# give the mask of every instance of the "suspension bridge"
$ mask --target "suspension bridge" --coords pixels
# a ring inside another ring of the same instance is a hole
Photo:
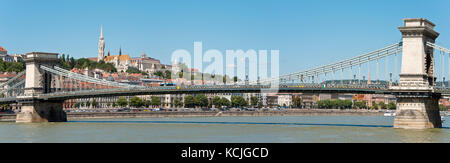
[[[402,37],[402,41],[368,53],[326,65],[267,79],[230,85],[190,85],[153,87],[134,85],[94,78],[69,71],[58,67],[58,53],[48,53],[34,52],[26,54],[26,70],[0,85],[0,94],[5,96],[0,99],[0,103],[4,104],[21,103],[21,112],[17,114],[16,122],[53,122],[66,121],[65,113],[62,109],[62,103],[66,100],[73,99],[99,97],[170,94],[228,93],[256,93],[275,89],[277,92],[296,93],[341,93],[364,94],[394,94],[397,99],[397,114],[394,124],[394,128],[440,128],[442,123],[439,116],[438,101],[442,95],[450,95],[450,87],[445,80],[445,76],[450,80],[450,50],[434,43],[439,34],[434,29],[435,24],[425,19],[419,18],[404,19],[404,26],[399,27]]]

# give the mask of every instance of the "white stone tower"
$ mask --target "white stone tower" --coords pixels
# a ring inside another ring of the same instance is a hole
[[[102,25],[101,27],[101,31],[98,47],[98,61],[100,61],[104,59],[105,55],[105,43],[103,35]]]

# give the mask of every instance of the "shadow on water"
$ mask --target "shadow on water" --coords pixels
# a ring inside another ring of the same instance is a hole
[[[236,125],[283,125],[304,126],[330,126],[351,127],[383,127],[390,128],[394,126],[390,125],[371,125],[351,124],[329,124],[309,123],[280,123],[260,122],[211,122],[191,121],[69,121],[69,123],[134,123],[165,124],[215,124]]]

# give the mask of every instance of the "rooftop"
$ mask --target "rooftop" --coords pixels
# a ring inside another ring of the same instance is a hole
[[[0,47],[0,51],[5,52],[7,52],[6,48],[5,50],[1,45]]]

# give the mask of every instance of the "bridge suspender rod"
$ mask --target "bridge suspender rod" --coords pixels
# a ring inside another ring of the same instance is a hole
[[[21,72],[14,77],[12,78],[6,82],[0,85],[0,88],[2,88],[7,85],[11,83],[21,77],[25,75],[25,71],[24,71],[22,72]]]
[[[71,76],[67,74],[62,73],[57,71],[44,66],[41,66],[41,68],[52,73],[59,75],[62,74],[60,75],[66,76],[70,78],[70,77],[76,79],[81,80],[79,81],[92,82],[96,82],[89,79],[83,78],[82,78],[78,76]],[[79,88],[81,89],[83,86],[83,85]]]
[[[442,52],[439,52],[440,61],[441,67],[440,73],[440,77],[443,83],[443,74],[444,66],[443,57],[444,57]]]
[[[83,75],[78,74],[62,69],[58,67],[55,67],[55,69],[60,70],[60,72],[64,73],[68,75],[70,75],[70,77],[75,77],[80,80],[86,81],[99,84],[111,85],[119,87],[139,87],[137,86],[133,86],[126,84],[119,83],[107,81],[105,80],[101,80],[89,77],[87,77]]]
[[[23,80],[19,82],[10,87],[10,88],[2,90],[1,92],[0,90],[0,94],[2,94],[6,92],[8,92],[12,90],[13,90],[21,85],[25,84],[25,80]]]
[[[99,83],[107,84],[110,83],[110,82],[102,80],[100,80],[93,78],[87,78],[86,76],[74,73],[66,70],[61,72],[71,76],[72,77],[76,77],[81,80],[86,81],[94,82]],[[55,69],[61,70],[63,70],[57,67],[55,67]],[[64,71],[68,71],[66,72]]]
[[[387,54],[381,55],[379,56],[363,58],[360,60],[358,61],[361,63],[366,63],[372,61],[372,60],[376,60],[380,58],[386,57],[390,55],[394,54],[394,52],[390,52]],[[301,72],[307,74],[316,72],[320,71],[325,72],[330,72],[333,68],[337,67],[341,67],[341,66],[335,66],[331,67],[324,67],[321,69],[316,69],[304,72]],[[351,64],[349,63],[342,63],[342,66],[343,68],[347,68],[351,67]]]
[[[100,80],[95,78],[87,77],[86,76],[71,72],[61,68],[57,67],[55,67],[56,70],[61,71],[68,74],[73,74],[71,75],[77,76],[88,79],[92,81],[96,81],[97,83],[100,82],[107,84],[115,85],[119,86],[128,87],[133,87],[146,88],[143,86],[138,86],[126,84],[115,82],[108,81],[104,80]]]
[[[388,57],[385,57],[385,81],[388,81]]]
[[[393,47],[389,49],[386,49],[378,54],[372,55],[366,56],[368,55],[356,57],[342,62],[337,62],[337,63],[319,67],[314,69],[297,73],[295,73],[283,76],[281,78],[292,75],[297,74],[307,74],[305,75],[313,74],[316,72],[330,72],[337,66],[341,67],[340,65],[342,65],[342,67],[346,68],[350,67],[352,65],[349,63],[355,63],[359,64],[360,63],[364,63],[381,58],[386,57],[396,53],[393,51],[388,51],[397,47]]]
[[[397,67],[398,61],[398,55],[397,57],[398,53],[398,49],[396,49],[395,58],[394,62],[395,74],[394,73],[395,77],[395,81],[397,81],[397,77],[399,76],[398,71],[398,65]]]
[[[292,76],[304,75],[305,76],[313,76],[317,73],[321,73],[320,74],[328,72],[333,72],[335,69],[343,67],[343,68],[347,68],[351,66],[350,62],[354,64],[360,64],[364,63],[394,54],[395,54],[396,51],[391,50],[394,49],[399,49],[397,48],[401,46],[401,43],[398,43],[391,45],[381,49],[361,55],[356,57],[331,64],[304,71],[289,74],[277,77],[269,78],[271,79],[267,79],[264,81],[272,81],[279,80],[283,78],[288,78]]]

